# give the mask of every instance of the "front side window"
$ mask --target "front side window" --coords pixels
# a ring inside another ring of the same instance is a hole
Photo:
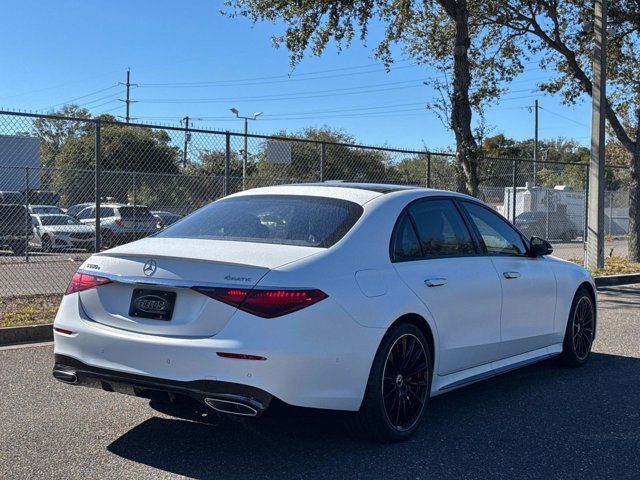
[[[414,223],[424,258],[472,255],[476,253],[473,241],[463,219],[452,201],[447,199],[428,199],[412,203],[407,211]]]
[[[525,255],[527,251],[525,243],[519,233],[509,224],[503,219],[495,213],[484,207],[470,202],[462,202],[471,219],[477,228],[488,254],[493,255]]]
[[[362,206],[352,202],[325,197],[294,195],[245,195],[224,199],[214,202],[163,230],[156,237],[210,239],[321,247],[330,247],[345,235],[352,227],[363,212]]]

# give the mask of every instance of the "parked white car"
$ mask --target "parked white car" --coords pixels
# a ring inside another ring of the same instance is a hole
[[[169,402],[186,397],[220,412],[250,416],[265,412],[274,398],[291,405],[353,412],[354,423],[377,439],[402,440],[414,433],[424,417],[429,398],[482,379],[558,355],[566,365],[579,366],[588,360],[596,329],[596,296],[593,280],[583,267],[550,256],[552,248],[544,239],[526,239],[504,218],[475,198],[443,191],[385,185],[327,183],[259,188],[238,193],[212,203],[151,237],[92,256],[81,266],[68,287],[55,320],[55,378],[67,383],[85,385]]]
[[[123,204],[110,203],[101,205],[100,210],[101,240],[101,244],[103,248],[108,248],[145,237],[157,231],[157,219],[151,213],[147,207],[143,205],[133,205]],[[94,203],[79,211],[75,216],[82,224],[95,226],[96,222],[96,209]]]
[[[95,233],[94,228],[82,224],[71,216],[64,214],[32,214],[31,216],[33,227],[33,236],[30,242],[34,246],[39,247],[45,252],[50,252],[57,249],[81,249],[87,251],[94,251],[95,241]]]

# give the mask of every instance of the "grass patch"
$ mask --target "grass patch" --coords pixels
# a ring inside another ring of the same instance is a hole
[[[610,256],[605,258],[604,267],[600,269],[591,270],[592,276],[602,276],[624,274],[640,273],[640,263],[634,263],[629,261],[626,257],[618,256]]]
[[[593,277],[613,275],[629,274],[640,273],[640,263],[631,262],[625,257],[611,255],[613,256],[605,257],[604,264],[604,268],[589,270]],[[572,262],[583,265],[583,261],[578,259],[570,259]]]
[[[61,300],[62,295],[36,295],[32,296],[3,298],[0,299],[0,327],[8,327],[48,323],[52,323],[54,319]]]

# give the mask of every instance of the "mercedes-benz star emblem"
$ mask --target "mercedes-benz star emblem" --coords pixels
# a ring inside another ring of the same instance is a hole
[[[157,269],[157,265],[155,261],[156,260],[150,259],[145,264],[143,268],[143,271],[146,276],[150,276],[154,275]]]

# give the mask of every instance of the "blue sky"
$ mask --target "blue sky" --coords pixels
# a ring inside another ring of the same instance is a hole
[[[308,57],[291,73],[287,49],[272,47],[271,36],[282,31],[281,26],[265,23],[254,26],[247,19],[221,16],[222,1],[116,0],[61,0],[54,2],[25,0],[3,4],[3,36],[6,40],[0,45],[0,108],[45,111],[73,100],[96,114],[103,112],[124,116],[123,87],[116,84],[124,81],[127,67],[132,69],[132,81],[141,85],[132,90],[132,116],[141,121],[175,124],[187,114],[197,127],[238,130],[243,126],[228,110],[235,105],[242,113],[265,112],[250,128],[257,133],[270,133],[284,129],[294,131],[305,127],[327,125],[345,130],[362,143],[413,148],[447,149],[454,144],[452,133],[444,128],[437,116],[423,107],[435,94],[421,81],[437,73],[401,58],[388,74],[372,56],[377,28],[367,47],[356,40],[351,48],[339,54],[330,46],[322,57]],[[493,132],[520,139],[533,137],[533,114],[527,109],[538,97],[540,104],[540,138],[569,137],[588,146],[590,106],[587,100],[576,107],[564,107],[558,98],[535,92],[535,83],[548,76],[534,64],[510,86],[510,92],[486,113]]]

